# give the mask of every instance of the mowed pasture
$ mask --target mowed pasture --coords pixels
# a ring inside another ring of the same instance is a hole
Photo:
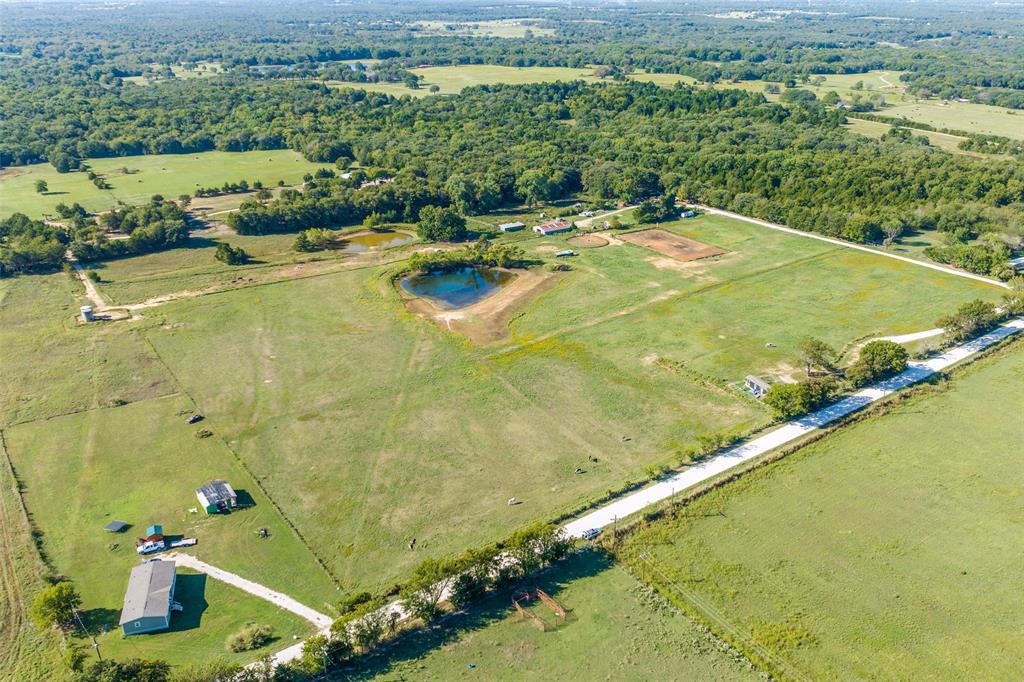
[[[1022,468],[1019,444],[1024,437],[1024,402],[1019,391],[1024,374],[1024,348],[1020,343],[956,375],[946,386],[914,397],[885,414],[839,431],[768,468],[756,471],[687,505],[676,518],[656,521],[628,538],[623,556],[639,570],[639,552],[649,555],[646,575],[691,613],[697,613],[720,634],[764,660],[783,677],[818,679],[1019,679],[1024,673],[1024,644],[1018,634],[1024,623],[1016,598],[1024,564],[1020,541]]]
[[[565,621],[558,620],[549,608],[539,603],[526,608],[551,629],[542,632],[514,611],[508,594],[502,593],[446,623],[446,627],[413,634],[392,647],[386,656],[367,660],[363,668],[345,675],[345,680],[450,680],[469,679],[510,680],[563,679],[579,676],[581,663],[585,659],[586,679],[705,680],[759,680],[762,676],[734,652],[729,650],[622,569],[595,552],[583,552],[539,577],[534,586],[542,588],[569,611]]]
[[[594,68],[554,67],[535,66],[531,67],[515,67],[492,65],[460,65],[456,66],[434,66],[414,68],[409,70],[422,78],[419,89],[410,89],[403,83],[366,83],[328,82],[331,86],[361,88],[369,91],[382,92],[396,96],[405,95],[421,97],[433,94],[451,95],[461,92],[464,88],[480,85],[507,84],[512,85],[561,81],[576,81],[599,82],[603,80],[594,75]],[[664,87],[670,87],[677,82],[694,83],[694,79],[683,75],[639,72],[629,75],[630,79],[653,82]],[[430,93],[431,85],[439,88],[437,93]]]
[[[730,387],[749,372],[785,379],[800,375],[796,342],[810,334],[841,347],[860,338],[924,329],[962,300],[998,296],[996,289],[948,275],[710,215],[663,226],[686,237],[724,249],[726,255],[685,263],[625,242],[581,251],[554,287],[526,303],[510,323],[512,340],[480,347],[429,320],[408,313],[392,281],[393,266],[372,266],[175,301],[148,311],[147,340],[297,527],[346,589],[385,589],[423,559],[496,540],[530,520],[553,517],[644,474],[650,464],[675,464],[700,435],[721,432],[747,433],[771,422],[767,410]],[[566,238],[517,238],[528,254],[550,262]],[[411,537],[418,538],[415,553],[405,547]],[[508,507],[511,496],[524,504]]]
[[[1024,113],[1006,108],[969,102],[924,100],[883,109],[880,113],[887,116],[900,117],[935,127],[984,134],[997,135],[1017,139],[1024,139]]]
[[[86,161],[93,171],[105,178],[111,189],[99,190],[83,172],[59,173],[51,164],[38,164],[0,169],[0,220],[18,211],[36,219],[53,213],[57,205],[79,203],[89,211],[97,212],[110,209],[120,201],[129,204],[143,204],[156,194],[175,199],[182,194],[193,194],[198,187],[221,187],[225,182],[260,181],[269,187],[282,180],[287,184],[300,183],[304,175],[324,166],[307,161],[291,149],[247,152],[207,152],[192,154],[170,154],[92,159]],[[40,194],[35,190],[37,180],[47,181],[48,192]]]
[[[99,639],[103,650],[110,655],[157,657],[178,663],[220,656],[224,638],[250,621],[271,624],[282,638],[280,645],[313,629],[304,620],[236,589],[195,577],[182,579],[180,599],[186,610],[172,621],[172,633],[122,639],[116,623],[130,569],[140,561],[134,542],[150,524],[162,524],[166,535],[196,537],[200,543],[187,551],[203,560],[290,595],[324,612],[336,594],[333,584],[216,433],[217,427],[209,418],[196,427],[187,425],[182,411],[194,409],[190,400],[178,394],[118,406],[101,408],[5,428],[7,447],[35,525],[41,530],[44,551],[53,568],[75,581],[83,597],[83,617],[94,634],[110,632]],[[212,516],[190,510],[199,506],[193,489],[215,477],[230,481],[253,506],[228,515]],[[111,534],[102,527],[115,518],[133,526],[123,533]],[[204,427],[215,435],[198,439],[194,433]],[[259,538],[258,528],[268,528],[269,538]]]

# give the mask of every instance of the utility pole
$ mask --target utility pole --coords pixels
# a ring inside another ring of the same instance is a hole
[[[102,661],[99,644],[94,635],[87,630],[83,622],[77,609],[72,608],[73,614],[83,632],[90,637],[92,641],[92,645],[97,656],[98,660]]]

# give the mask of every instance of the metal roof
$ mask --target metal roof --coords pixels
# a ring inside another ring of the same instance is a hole
[[[745,378],[746,382],[757,386],[761,388],[768,389],[771,387],[771,384],[759,377],[752,375],[747,375]]]
[[[197,497],[203,506],[215,505],[223,501],[232,500],[236,498],[235,490],[225,481],[221,480],[215,480],[205,484],[196,490]]]
[[[124,599],[119,625],[123,625],[134,620],[145,617],[166,617],[170,610],[171,592],[175,579],[175,563],[171,561],[152,560],[137,566],[132,569]]]
[[[112,532],[120,532],[127,528],[130,525],[126,522],[118,520],[113,520],[104,527],[105,530]]]

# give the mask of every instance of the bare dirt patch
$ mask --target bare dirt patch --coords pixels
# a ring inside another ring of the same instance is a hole
[[[688,262],[723,254],[725,250],[671,233],[665,230],[652,229],[620,235],[622,240],[651,249],[676,260],[683,262]]]
[[[26,174],[30,172],[26,169],[22,168],[8,168],[4,169],[0,169],[0,181],[11,178]]]
[[[580,248],[600,248],[608,245],[609,241],[604,237],[594,234],[581,234],[571,237],[566,241],[571,245]]]
[[[462,334],[476,345],[487,345],[507,339],[510,335],[508,324],[512,317],[532,299],[553,287],[559,279],[559,274],[538,268],[527,270],[516,270],[516,278],[496,293],[474,304],[455,310],[441,309],[425,298],[414,297],[398,287],[410,311],[434,321],[443,328]]]

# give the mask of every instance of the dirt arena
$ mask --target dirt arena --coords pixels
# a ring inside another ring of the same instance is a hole
[[[725,250],[693,240],[659,229],[651,229],[620,235],[621,240],[649,248],[679,261],[692,261],[726,253]]]
[[[581,234],[569,238],[567,241],[568,244],[581,248],[597,248],[606,246],[610,243],[607,239],[601,236],[592,234]]]

